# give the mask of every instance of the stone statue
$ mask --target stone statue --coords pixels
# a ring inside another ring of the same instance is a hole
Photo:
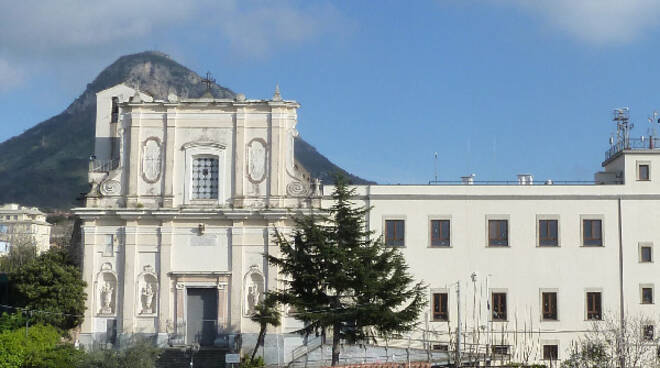
[[[101,289],[102,303],[101,314],[112,314],[112,307],[111,307],[113,292],[114,289],[109,281],[106,281]]]
[[[256,304],[257,304],[258,292],[256,289],[256,285],[252,284],[254,285],[252,285],[248,287],[247,301],[247,314],[251,314],[254,313]]]
[[[146,283],[146,285],[142,290],[142,313],[145,314],[149,314],[153,313],[152,305],[153,303],[154,292],[152,287],[150,283]]]

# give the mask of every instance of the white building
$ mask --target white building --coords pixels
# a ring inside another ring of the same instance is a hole
[[[298,104],[281,98],[278,90],[271,100],[251,100],[240,94],[235,100],[215,99],[211,95],[197,99],[183,99],[171,94],[166,101],[159,101],[123,85],[118,85],[97,94],[96,151],[90,162],[90,181],[93,187],[86,200],[86,207],[73,209],[83,220],[83,276],[87,283],[87,308],[80,336],[81,343],[114,341],[137,334],[156,335],[160,344],[182,345],[197,343],[204,345],[230,344],[236,334],[242,334],[245,344],[258,333],[258,325],[249,320],[252,309],[267,289],[275,287],[276,273],[269,270],[263,254],[277,250],[272,237],[274,228],[286,229],[297,209],[308,207],[314,187],[310,189],[308,174],[296,164],[293,153]],[[290,350],[300,344],[300,337],[293,335],[293,343],[283,338],[276,344]],[[279,331],[295,328],[297,322],[289,321]]]
[[[85,206],[74,210],[83,220],[84,271],[89,298],[80,342],[114,341],[115,336],[156,335],[162,344],[230,344],[233,335],[242,333],[244,342],[251,340],[259,328],[248,319],[252,308],[266,290],[276,287],[276,273],[264,260],[263,254],[277,252],[272,236],[274,228],[287,230],[297,209],[328,205],[333,187],[325,186],[321,202],[318,184],[310,185],[309,175],[296,164],[293,153],[298,103],[281,99],[278,90],[271,100],[250,100],[241,95],[233,100],[179,98],[171,94],[166,101],[155,101],[147,95],[120,84],[97,94],[96,151],[89,168],[92,187]],[[460,301],[464,341],[518,356],[522,344],[531,349],[535,360],[557,356],[562,360],[571,342],[607,314],[616,317],[623,306],[627,315],[659,316],[654,285],[660,277],[654,254],[660,241],[660,150],[614,145],[594,183],[588,184],[535,183],[530,175],[521,176],[516,185],[481,185],[470,177],[457,185],[359,185],[357,202],[373,207],[367,223],[392,246],[400,246],[414,275],[429,284],[429,309],[420,319],[420,330],[427,330],[435,348],[443,349],[456,334],[458,305]],[[281,363],[288,361],[301,338],[289,333],[301,325],[287,316],[267,354]],[[535,332],[525,344],[520,337],[529,331]],[[457,301],[457,281],[461,287],[461,298]]]
[[[13,203],[0,206],[0,256],[8,253],[12,246],[29,245],[34,245],[39,253],[46,251],[50,248],[50,237],[52,225],[46,222],[46,214],[42,212],[36,207],[29,207],[21,206],[18,204]]]

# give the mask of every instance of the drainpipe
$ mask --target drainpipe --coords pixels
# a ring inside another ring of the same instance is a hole
[[[624,343],[625,327],[624,294],[624,280],[623,249],[622,222],[621,201],[622,203],[621,196],[618,199],[618,225],[619,247],[619,283],[620,301],[619,299],[620,307],[620,322],[619,347],[620,367],[625,368]]]

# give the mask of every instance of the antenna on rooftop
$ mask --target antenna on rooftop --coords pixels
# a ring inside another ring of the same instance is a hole
[[[615,121],[617,125],[616,141],[615,143],[618,149],[618,150],[629,149],[629,142],[630,130],[635,126],[629,122],[630,118],[629,112],[630,108],[626,107],[618,108],[613,110],[613,121]]]
[[[434,152],[434,180],[437,184],[438,178],[438,152]]]
[[[653,149],[654,147],[654,139],[657,137],[656,124],[660,124],[660,117],[659,119],[660,114],[656,111],[652,111],[654,112],[648,117],[649,125],[648,133],[649,137],[649,148]]]

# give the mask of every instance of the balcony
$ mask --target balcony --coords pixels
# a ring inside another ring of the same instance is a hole
[[[89,172],[109,172],[119,167],[119,159],[105,160],[99,160],[94,158],[90,158],[89,165]]]

